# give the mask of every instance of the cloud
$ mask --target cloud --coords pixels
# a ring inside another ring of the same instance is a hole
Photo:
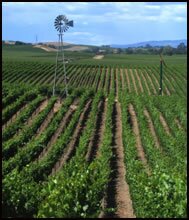
[[[83,35],[87,36],[91,36],[92,34],[88,32],[72,32],[72,35],[78,36],[76,35],[82,35],[83,37]]]

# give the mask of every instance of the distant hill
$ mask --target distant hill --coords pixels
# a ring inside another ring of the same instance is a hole
[[[185,39],[181,40],[172,40],[156,41],[151,41],[141,42],[133,44],[122,45],[114,44],[111,45],[112,48],[122,48],[135,47],[139,47],[146,46],[146,44],[148,44],[154,47],[157,46],[166,46],[168,45],[175,48],[181,43],[183,42],[186,46],[187,44],[187,40],[183,40]]]

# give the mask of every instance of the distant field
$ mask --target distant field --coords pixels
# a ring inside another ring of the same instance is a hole
[[[159,64],[159,56],[157,55],[131,55],[117,54],[113,54],[105,55],[103,59],[101,60],[96,60],[92,58],[96,55],[95,54],[84,52],[79,52],[65,51],[65,57],[68,58],[72,58],[75,60],[72,62],[82,64],[80,63],[94,64],[121,65],[128,64],[135,65],[150,65]],[[15,45],[3,45],[2,50],[3,56],[3,60],[36,61],[40,61],[55,63],[56,53],[57,52],[48,52],[44,51],[41,49],[37,48],[33,48],[33,46],[28,46],[24,45],[19,46]],[[171,56],[164,56],[164,58],[167,64],[174,65],[182,65],[186,67],[187,60],[187,56],[185,55],[175,55]]]
[[[67,58],[72,58],[72,62],[66,64],[69,97],[65,97],[64,88],[63,65],[57,70],[56,95],[52,97],[52,90],[54,79],[56,52],[47,52],[31,46],[19,46],[9,45],[2,48],[3,55],[2,64],[2,201],[3,217],[24,217],[91,218],[105,217],[110,218],[120,217],[131,218],[187,218],[187,79],[186,56],[164,56],[167,66],[163,68],[163,95],[159,96],[159,57],[150,55],[106,55],[100,60],[93,59],[95,54],[83,52],[65,52]]]

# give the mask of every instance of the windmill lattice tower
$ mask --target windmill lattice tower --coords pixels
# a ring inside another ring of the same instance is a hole
[[[54,77],[53,92],[53,96],[55,95],[56,87],[56,83],[57,71],[60,65],[61,66],[63,63],[64,77],[64,84],[65,88],[64,90],[66,94],[67,97],[68,95],[68,91],[67,80],[65,64],[64,52],[63,45],[63,32],[66,32],[69,27],[73,27],[73,21],[68,21],[68,20],[65,15],[60,15],[56,17],[54,24],[55,27],[59,33],[58,36],[59,37],[58,42],[57,52],[56,59],[56,64]]]

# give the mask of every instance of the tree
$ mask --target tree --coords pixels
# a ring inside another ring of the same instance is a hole
[[[187,48],[184,43],[180,43],[177,47],[177,53],[181,54],[185,54],[187,52]]]
[[[170,46],[165,46],[163,49],[163,54],[171,56],[173,55],[173,48]]]

